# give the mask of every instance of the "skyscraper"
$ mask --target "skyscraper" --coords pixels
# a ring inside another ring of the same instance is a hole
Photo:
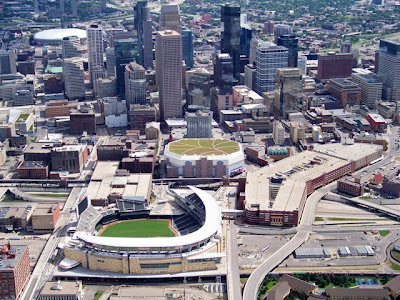
[[[378,70],[377,74],[383,83],[383,94],[382,92],[383,99],[390,101],[400,101],[400,42],[392,40],[381,40],[378,55]]]
[[[272,43],[266,42],[260,44],[256,52],[256,79],[255,90],[258,94],[262,95],[263,92],[267,92],[274,91],[275,87],[275,83],[277,71],[278,68],[288,68],[288,49],[284,47],[276,45]]]
[[[62,57],[63,59],[75,57],[81,57],[82,54],[81,49],[80,39],[76,36],[71,36],[69,37],[64,37],[62,41]]]
[[[113,48],[106,48],[106,54],[107,72],[107,76],[110,77],[114,77],[116,76],[115,63],[115,49]]]
[[[353,54],[349,53],[336,54],[335,52],[329,52],[326,54],[318,56],[318,66],[317,77],[320,79],[343,78],[350,77],[352,73],[353,63]]]
[[[189,68],[193,68],[194,64],[193,41],[192,32],[192,31],[186,28],[182,30],[182,55],[186,65]]]
[[[216,61],[214,67],[214,86],[219,89],[219,94],[231,94],[233,86],[238,84],[238,81],[234,78],[233,73],[233,63],[232,58],[229,54],[225,53],[217,54]]]
[[[288,48],[288,67],[292,68],[296,68],[297,67],[298,59],[298,39],[293,35],[281,35],[278,37],[277,44],[278,46],[282,46]]]
[[[15,52],[12,52],[4,50],[0,50],[0,74],[12,74],[16,73],[16,56]]]
[[[201,106],[210,107],[210,80],[211,74],[207,70],[202,68],[197,68],[199,69],[194,69],[186,72],[186,99],[188,105],[194,105]]]
[[[240,71],[240,35],[241,31],[240,22],[240,7],[234,6],[225,5],[221,7],[221,53],[228,53],[231,55],[233,64],[233,76],[237,79],[239,79]]]
[[[93,84],[92,75],[91,73],[94,66],[99,66],[104,68],[103,45],[103,32],[101,26],[93,24],[87,27],[87,37],[88,59],[88,64],[90,76],[91,83]]]
[[[131,62],[125,66],[125,93],[126,103],[129,109],[131,104],[146,104],[146,88],[145,71],[144,67],[135,62]]]
[[[352,75],[352,80],[360,86],[361,90],[361,103],[366,105],[372,109],[376,109],[378,104],[382,97],[382,83],[379,78],[376,74],[364,69],[354,69],[354,73]]]
[[[147,6],[147,1],[138,1],[134,8],[134,27],[137,31],[138,41],[138,62],[147,69],[153,67],[153,53],[152,30],[152,22],[150,16],[150,10]]]
[[[253,37],[250,42],[249,59],[249,64],[254,64],[255,62],[256,56],[256,52],[258,47],[260,43],[260,39],[259,41],[256,37]]]
[[[209,111],[203,111],[199,110],[195,113],[191,112],[186,112],[187,130],[187,138],[212,138],[212,128],[213,112]]]
[[[302,112],[303,99],[302,76],[301,70],[297,68],[284,68],[282,69],[277,69],[275,92],[275,109],[276,115],[282,118],[286,118],[289,112]]]
[[[160,24],[160,30],[162,31],[169,30],[173,30],[181,34],[182,32],[182,28],[179,11],[179,7],[176,5],[165,5],[161,7]]]
[[[248,58],[250,55],[250,45],[252,38],[252,30],[250,26],[251,25],[245,24],[241,27],[240,40],[240,54],[242,55],[246,55]]]
[[[65,92],[66,96],[69,100],[80,99],[84,99],[85,97],[84,71],[82,58],[76,57],[68,58],[64,59],[63,64],[63,69]]]
[[[116,79],[117,85],[117,94],[123,98],[125,97],[125,66],[131,62],[135,62],[137,59],[137,40],[133,39],[124,39],[115,41],[115,47],[114,45],[115,53]]]
[[[159,90],[160,112],[160,117],[161,121],[165,121],[165,119],[176,117],[182,117],[182,98],[181,94],[182,86],[182,37],[178,32],[169,30],[157,32],[156,41],[156,80]]]
[[[276,43],[278,42],[278,38],[282,35],[292,35],[292,29],[289,25],[283,24],[276,24],[274,27],[274,43]]]

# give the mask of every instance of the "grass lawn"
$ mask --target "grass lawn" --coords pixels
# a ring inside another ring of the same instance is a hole
[[[142,219],[140,220],[124,221],[108,226],[101,235],[107,237],[174,237],[175,233],[169,228],[169,220],[160,220]]]
[[[392,257],[396,260],[400,262],[400,252],[397,251],[393,249],[392,248],[391,253]]]
[[[174,153],[181,155],[217,155],[230,154],[235,152],[240,149],[238,143],[228,140],[216,139],[218,140],[210,139],[184,139],[170,143],[169,150]]]
[[[104,293],[104,291],[99,291],[101,290],[97,291],[95,295],[94,300],[96,300],[100,299],[100,298]]]
[[[48,198],[67,198],[69,194],[67,193],[39,193],[31,192],[27,194],[29,194],[33,196],[43,197]]]
[[[315,216],[314,221],[324,221],[324,218],[322,217],[316,217]]]
[[[384,237],[390,233],[390,230],[382,230],[378,232],[380,233],[379,234],[383,237]]]
[[[400,265],[397,264],[392,262],[393,261],[389,261],[389,265],[391,269],[398,271],[400,271]]]
[[[28,113],[22,113],[24,114],[20,114],[19,119],[18,117],[17,123],[22,123],[26,121],[30,114]]]
[[[328,218],[329,221],[385,221],[381,219],[363,219],[359,218],[361,219],[355,218],[337,218],[331,217],[333,218]]]

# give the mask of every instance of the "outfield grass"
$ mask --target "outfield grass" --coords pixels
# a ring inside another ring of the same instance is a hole
[[[181,155],[221,155],[234,153],[240,149],[238,143],[229,140],[215,139],[184,139],[170,143],[169,150],[174,153]]]
[[[124,221],[114,224],[108,226],[101,234],[101,236],[108,237],[174,237],[175,233],[169,228],[169,220],[158,220],[142,219],[140,220]]]

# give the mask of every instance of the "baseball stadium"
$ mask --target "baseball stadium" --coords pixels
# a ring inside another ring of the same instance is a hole
[[[242,172],[244,165],[244,154],[241,144],[234,141],[219,139],[183,139],[169,143],[165,148],[164,153],[166,164],[166,172],[168,177],[175,177],[182,176],[186,178],[195,177],[199,178],[210,177],[234,176]]]
[[[212,270],[217,270],[224,255],[215,250],[219,245],[221,234],[221,209],[212,195],[193,186],[188,189],[182,190],[170,190],[180,208],[183,213],[176,215],[150,215],[150,209],[139,199],[120,199],[114,204],[98,209],[90,205],[86,208],[80,216],[74,236],[64,247],[65,258],[60,264],[61,269],[70,269],[80,264],[84,269],[112,272],[129,275],[160,275]]]

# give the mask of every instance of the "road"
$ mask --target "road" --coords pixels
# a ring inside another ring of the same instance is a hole
[[[58,221],[56,227],[46,245],[37,263],[26,288],[19,300],[27,300],[36,299],[35,297],[42,287],[46,281],[50,279],[55,266],[49,266],[48,262],[54,250],[57,246],[62,238],[65,231],[65,227],[69,222],[71,214],[71,210],[75,205],[79,193],[82,188],[73,188],[65,204],[64,208]]]
[[[328,192],[335,188],[336,184],[334,183],[316,191],[309,196],[305,205],[301,219],[298,227],[298,231],[290,241],[284,245],[277,251],[268,258],[256,269],[253,272],[249,278],[245,286],[243,298],[246,300],[257,299],[259,288],[266,275],[274,269],[294,251],[303,244],[312,232],[312,224],[314,220],[314,216],[315,208],[319,200]]]
[[[239,269],[238,260],[238,253],[237,244],[238,246],[237,237],[238,229],[233,220],[229,220],[229,234],[227,234],[227,246],[228,266],[227,279],[228,295],[228,299],[237,300],[242,300]],[[230,209],[235,209],[236,197],[236,191],[230,191],[223,196],[227,198],[227,207]]]
[[[297,232],[291,240],[262,263],[250,276],[245,286],[243,297],[246,300],[257,299],[259,288],[265,276],[275,268],[305,241],[312,232],[312,224],[314,220],[315,207],[321,198],[335,187],[336,183],[333,183],[314,192],[307,200]],[[390,127],[388,136],[389,138],[389,148],[387,151],[387,156],[379,162],[373,165],[367,167],[357,172],[358,173],[365,171],[372,172],[391,161],[396,156],[397,152],[396,140],[398,137],[398,127]]]

